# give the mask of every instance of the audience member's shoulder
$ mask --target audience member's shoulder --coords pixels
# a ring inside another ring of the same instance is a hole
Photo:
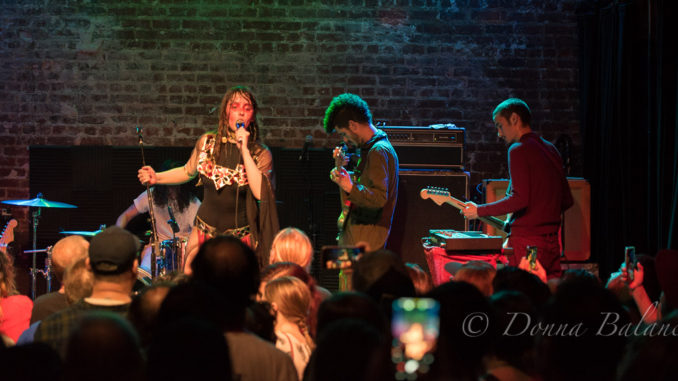
[[[264,340],[256,335],[246,332],[226,332],[226,338],[231,350],[231,356],[235,358],[247,359],[247,361],[253,361],[256,363],[269,363],[281,365],[285,365],[289,362],[293,367],[290,357],[286,354],[278,349],[273,343]]]
[[[41,320],[55,312],[65,309],[69,306],[66,295],[58,292],[51,292],[53,293],[44,294],[35,299],[33,303],[33,309],[31,319],[31,323]]]
[[[332,295],[332,293],[327,289],[321,286],[317,285],[316,286],[316,291],[320,296],[322,300],[324,300],[330,298]]]
[[[34,301],[36,305],[40,303],[50,302],[54,300],[61,300],[61,299],[65,300],[66,297],[65,294],[60,293],[56,291],[55,291],[38,296]]]
[[[33,304],[33,301],[25,295],[19,295],[12,295],[5,298],[4,299],[4,304],[11,304],[16,307],[19,308],[27,307],[32,308]]]
[[[281,351],[277,350],[273,344],[264,340],[256,335],[248,332],[227,332],[226,336],[229,346],[236,348],[246,348],[251,349],[254,353],[260,352],[261,354],[277,356],[278,353],[283,354]]]
[[[299,379],[291,357],[277,348],[271,343],[264,340],[253,334],[246,332],[226,332],[226,337],[229,347],[234,373],[241,375],[243,379],[259,379],[286,380],[295,381]]]
[[[72,305],[67,308],[53,313],[44,318],[37,331],[43,330],[43,328],[55,323],[61,321],[65,318],[81,313],[83,309],[79,304],[83,302],[79,302]]]

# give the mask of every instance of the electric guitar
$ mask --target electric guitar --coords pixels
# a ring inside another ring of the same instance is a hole
[[[4,228],[0,237],[0,251],[6,252],[7,245],[14,241],[14,229],[18,224],[16,219],[12,219],[7,222]]]
[[[445,203],[451,205],[457,209],[462,210],[465,208],[465,203],[451,196],[450,191],[446,188],[428,187],[420,190],[420,197],[423,199],[432,199],[437,205],[441,205]],[[480,220],[504,232],[508,233],[505,221],[498,218],[489,216],[490,217],[479,217]]]

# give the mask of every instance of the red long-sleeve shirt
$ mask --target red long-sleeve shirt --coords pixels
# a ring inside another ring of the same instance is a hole
[[[573,205],[573,200],[568,183],[563,171],[562,160],[555,146],[532,132],[522,136],[518,142],[511,145],[508,152],[510,183],[506,197],[493,203],[478,206],[478,215],[482,217],[513,213],[510,224],[511,234],[524,236],[557,233],[560,223],[561,213]]]

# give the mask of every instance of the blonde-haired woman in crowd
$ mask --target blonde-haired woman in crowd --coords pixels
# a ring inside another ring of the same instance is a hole
[[[268,282],[265,287],[264,299],[269,302],[276,313],[275,330],[277,348],[290,355],[299,375],[299,379],[303,379],[303,373],[315,345],[311,337],[306,323],[311,303],[311,294],[306,284],[298,278],[289,276],[284,276]]]
[[[304,232],[296,228],[291,227],[287,227],[278,232],[274,239],[271,247],[270,260],[271,264],[279,262],[292,262],[297,264],[304,268],[307,272],[310,272],[310,267],[313,255],[313,247],[309,238]]]

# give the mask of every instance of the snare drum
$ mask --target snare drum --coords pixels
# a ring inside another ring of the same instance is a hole
[[[139,266],[138,275],[139,279],[145,282],[153,278],[166,275],[177,271],[181,271],[183,267],[183,263],[186,249],[187,238],[176,238],[160,242],[158,255],[156,257],[156,266],[154,274],[151,270],[151,260],[152,248],[150,244],[144,249],[144,253],[141,265]]]

